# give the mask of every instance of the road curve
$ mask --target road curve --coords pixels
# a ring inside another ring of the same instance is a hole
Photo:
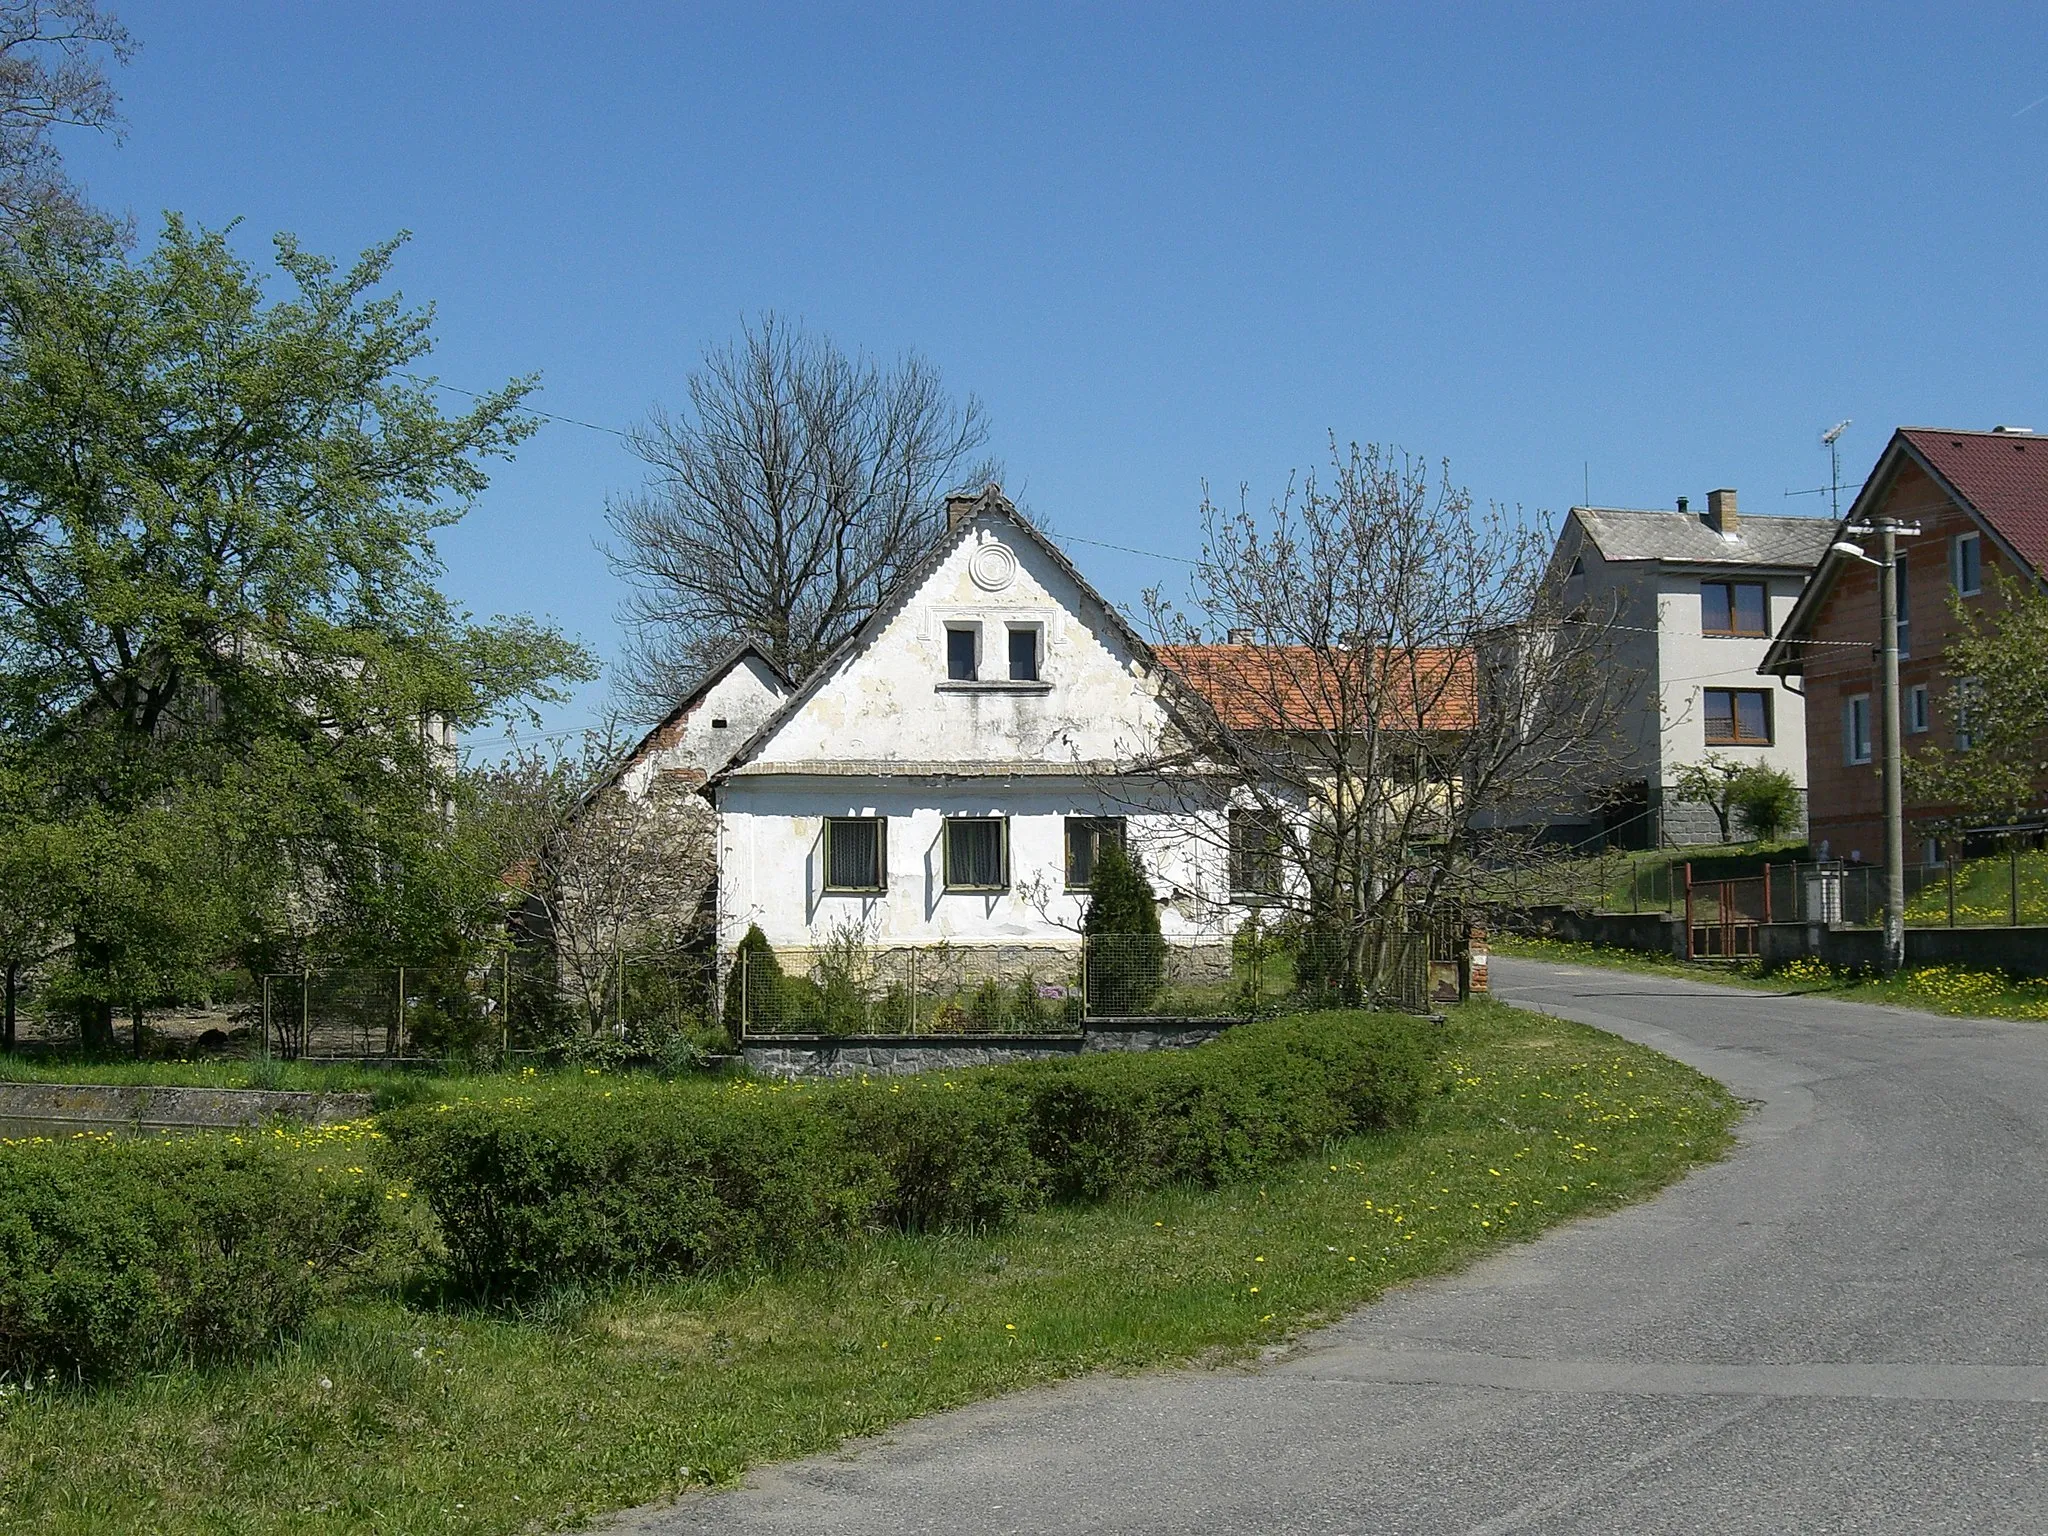
[[[1450,1278],[1409,1289],[1358,1312],[1268,1368],[1080,1380],[925,1419],[846,1453],[763,1470],[746,1487],[628,1516],[624,1529],[681,1533],[1142,1533],[1959,1532],[2048,1532],[2048,1026],[1957,1019],[1541,962],[1496,959],[1495,988],[1505,999],[1599,1026],[1689,1062],[1758,1104],[1733,1155],[1642,1206],[1565,1227]]]

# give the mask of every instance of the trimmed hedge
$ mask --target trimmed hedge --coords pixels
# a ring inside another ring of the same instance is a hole
[[[354,1275],[374,1250],[386,1224],[384,1186],[367,1177],[327,1176],[261,1147],[198,1136],[159,1140],[20,1142],[0,1148],[0,1373],[17,1378],[52,1372],[75,1379],[92,1379],[180,1364],[214,1362],[258,1352],[300,1327],[314,1307]]]
[[[440,1218],[455,1282],[472,1296],[521,1296],[555,1284],[820,1260],[861,1230],[995,1229],[1046,1199],[1088,1199],[1182,1182],[1209,1185],[1254,1176],[1347,1133],[1398,1120],[1416,1105],[1431,1081],[1432,1027],[1402,1016],[1330,1013],[1251,1024],[1199,1049],[1126,1055],[1107,1053],[968,1072],[774,1089],[747,1082],[716,1092],[661,1087],[599,1099],[572,1094],[523,1103],[420,1106],[386,1118],[388,1154]]]

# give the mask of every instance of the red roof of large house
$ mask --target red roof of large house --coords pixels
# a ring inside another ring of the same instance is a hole
[[[1200,695],[1228,730],[1304,730],[1361,729],[1367,709],[1377,709],[1381,729],[1454,731],[1470,729],[1476,722],[1475,662],[1469,649],[1436,648],[1376,653],[1387,669],[1383,679],[1374,679],[1365,669],[1372,652],[1333,653],[1358,660],[1357,676],[1344,677],[1329,651],[1309,646],[1230,645],[1157,646],[1153,654]]]
[[[1920,428],[1900,428],[1899,435],[1989,523],[2039,573],[2048,574],[2048,439],[2020,432],[1965,432]]]

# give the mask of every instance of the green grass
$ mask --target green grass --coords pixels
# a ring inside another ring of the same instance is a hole
[[[1793,995],[1821,996],[1956,1016],[2048,1021],[2048,981],[2012,978],[1996,971],[1974,971],[1947,965],[1917,966],[1889,979],[1866,972],[1833,969],[1818,960],[1802,959],[1768,971],[1754,963],[1721,964],[1689,963],[1662,956],[1604,946],[1500,934],[1491,941],[1499,954],[1603,967]]]
[[[1500,880],[1500,896],[1516,905],[1566,905],[1613,912],[1681,910],[1684,905],[1684,866],[1691,863],[1695,882],[1758,876],[1765,866],[1811,860],[1811,852],[1804,842],[1777,841],[1636,850],[1620,850],[1547,864],[1530,872],[1504,871]]]
[[[1410,1280],[1455,1269],[1557,1222],[1642,1198],[1725,1148],[1739,1108],[1719,1086],[1671,1060],[1596,1031],[1484,1001],[1453,1010],[1440,1085],[1414,1126],[1345,1142],[1256,1185],[1045,1211],[994,1237],[881,1237],[829,1272],[735,1276],[554,1302],[526,1317],[414,1309],[387,1295],[339,1309],[272,1360],[232,1371],[172,1374],[90,1394],[44,1390],[0,1399],[0,1526],[52,1535],[132,1529],[166,1533],[501,1532],[561,1529],[694,1483],[729,1481],[751,1465],[821,1450],[921,1414],[1081,1372],[1242,1359]]]
[[[1955,920],[1957,926],[2004,926],[2013,922],[2014,860],[2002,853],[1962,861],[1955,874]],[[2018,921],[2022,925],[2048,923],[2048,850],[2025,850],[2017,857]],[[1907,921],[1914,926],[1942,926],[1948,922],[1949,900],[1948,882],[1940,870],[1925,871],[1928,879],[1907,904]]]

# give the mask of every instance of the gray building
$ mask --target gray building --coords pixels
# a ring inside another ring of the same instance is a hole
[[[1739,515],[1735,490],[1710,491],[1705,514],[1694,513],[1680,497],[1675,511],[1572,507],[1553,554],[1552,577],[1563,582],[1567,605],[1614,618],[1616,662],[1629,680],[1612,782],[1584,799],[1577,828],[1558,827],[1561,834],[1625,847],[1719,841],[1718,824],[1708,806],[1677,802],[1672,787],[1677,770],[1713,755],[1737,762],[1762,762],[1790,773],[1803,792],[1807,783],[1806,722],[1803,697],[1756,670],[1834,534],[1834,522],[1825,518]]]

